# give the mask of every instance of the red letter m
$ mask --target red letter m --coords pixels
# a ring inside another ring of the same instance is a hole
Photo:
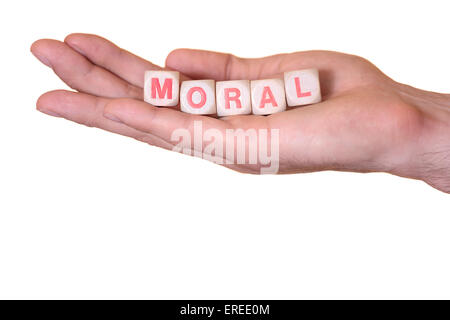
[[[156,95],[158,91],[158,98],[161,99],[172,99],[172,87],[173,79],[169,78],[164,79],[164,84],[162,88],[161,87],[160,83],[159,78],[152,78],[151,81],[151,97],[152,99],[156,99]],[[167,93],[167,98],[166,96]]]

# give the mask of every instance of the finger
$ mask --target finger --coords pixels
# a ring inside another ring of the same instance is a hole
[[[129,127],[124,124],[109,120],[103,116],[104,108],[111,99],[101,98],[86,94],[73,92],[62,90],[58,90],[45,93],[38,100],[36,106],[39,111],[53,116],[60,117],[91,127],[95,127],[115,133],[134,138],[165,149],[171,149],[172,145],[155,136]]]
[[[176,49],[170,53],[166,59],[166,66],[178,70],[186,75],[196,79],[205,78],[211,78],[217,80],[259,79],[282,75],[283,72],[295,69],[300,69],[315,68],[328,69],[336,64],[336,53],[321,51],[313,51],[299,52],[292,54],[281,54],[260,58],[251,59],[238,57],[232,54],[190,49]]]
[[[325,51],[314,51],[298,52],[290,54],[282,54],[260,58],[252,59],[240,58],[230,54],[199,50],[187,49],[176,49],[170,53],[166,59],[166,66],[179,71],[194,79],[204,79],[227,80],[277,78],[283,77],[283,72],[301,69],[317,68],[320,74],[322,94],[325,97],[330,97],[337,93],[350,89],[353,85],[353,78],[365,80],[369,73],[361,58],[349,55]]]
[[[66,37],[65,42],[71,47],[83,55],[95,64],[104,68],[130,83],[142,89],[144,81],[144,74],[146,70],[158,70],[162,68],[154,64],[127,51],[117,46],[113,43],[99,36],[88,34],[75,33]]]
[[[205,116],[188,114],[165,108],[158,108],[136,100],[126,99],[116,99],[110,101],[104,109],[104,115],[108,118],[160,138],[173,146],[172,150],[204,158],[234,170],[250,173],[259,173],[261,168],[261,162],[249,162],[242,163],[236,160],[235,153],[244,156],[249,153],[249,148],[258,148],[246,140],[239,150],[232,137],[228,138],[229,130],[234,131],[236,124],[244,124],[240,129],[245,130],[250,127],[254,129],[259,126],[263,127],[266,123],[264,117],[252,116],[230,117],[225,121]],[[214,152],[207,151],[206,147],[210,147],[214,144]],[[210,134],[214,136],[212,141]]]
[[[266,64],[266,69],[260,68],[263,63],[262,59],[248,59],[240,58],[231,54],[200,50],[186,49],[178,49],[171,52],[166,59],[166,66],[179,71],[192,78],[197,79],[208,79],[223,80],[256,79],[269,74],[275,74],[280,72],[274,66],[273,62],[282,59],[282,55],[265,58]]]
[[[161,108],[152,106],[146,103],[135,100],[127,99],[116,99],[110,101],[105,108],[104,115],[110,119],[122,122],[128,126],[140,131],[147,132],[159,137],[169,142],[175,129],[188,129],[192,134],[194,121],[202,121],[202,129],[213,128],[223,131],[227,128],[227,123],[211,117],[194,115],[185,113],[168,108]]]
[[[143,94],[141,88],[132,85],[108,71],[93,64],[83,56],[64,43],[56,40],[43,39],[35,42],[31,47],[31,52],[40,60],[52,68],[57,75],[67,84],[72,88],[79,91],[99,96],[114,98],[123,97],[142,99]]]

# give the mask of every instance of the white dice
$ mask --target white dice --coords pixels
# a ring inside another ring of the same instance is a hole
[[[233,80],[231,81],[222,81],[216,82],[216,91],[217,111],[217,115],[220,117],[234,115],[250,114],[252,110],[251,106],[250,91],[250,80]]]
[[[284,78],[286,97],[288,106],[297,106],[309,104],[317,103],[321,101],[321,94],[320,87],[318,69],[304,69],[306,70],[301,70],[286,72],[284,74]]]
[[[177,106],[179,99],[179,72],[173,71],[155,71],[151,70],[145,72],[144,90],[144,101],[145,101],[155,106]]]
[[[215,80],[193,80],[191,81],[184,81],[181,86],[180,93],[180,105],[181,111],[193,114],[208,115],[216,113]]]
[[[253,114],[260,115],[266,115],[284,111],[286,110],[286,104],[284,83],[282,79],[268,79],[264,80],[251,80],[251,90],[252,108]]]
[[[319,78],[319,73],[317,69],[306,69],[284,72],[284,79],[244,80],[235,80],[214,82],[214,80],[192,80],[183,82],[180,90],[179,72],[173,71],[145,71],[144,100],[155,106],[177,106],[179,102],[181,111],[192,114],[207,115],[216,114],[220,117],[235,115],[243,115],[252,113],[258,115],[267,115],[279,112],[285,111],[287,106],[299,106],[321,102],[321,92]]]

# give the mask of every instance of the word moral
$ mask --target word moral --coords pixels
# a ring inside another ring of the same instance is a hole
[[[162,107],[174,107],[179,104],[182,112],[201,115],[212,115],[216,114],[220,117],[234,115],[243,115],[252,113],[256,115],[267,115],[285,111],[287,106],[291,107],[319,103],[321,99],[321,94],[318,69],[304,69],[284,73],[284,79],[242,80],[218,81],[208,79],[183,81],[180,88],[180,74],[176,71],[146,71],[144,85],[144,100],[152,105]]]

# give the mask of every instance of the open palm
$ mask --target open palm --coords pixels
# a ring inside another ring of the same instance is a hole
[[[427,109],[414,103],[431,95],[432,99],[440,100],[432,94],[397,83],[386,76],[367,60],[356,56],[326,51],[314,51],[283,54],[257,59],[243,59],[229,54],[187,49],[179,49],[170,53],[166,60],[166,67],[181,72],[181,80],[198,79],[230,80],[239,79],[261,79],[281,77],[284,71],[311,68],[319,69],[323,102],[314,105],[299,107],[268,116],[245,115],[228,117],[220,119],[183,113],[176,108],[158,108],[143,102],[143,83],[145,70],[161,68],[118,47],[105,39],[94,35],[71,34],[63,42],[47,39],[36,41],[30,49],[43,63],[51,67],[62,80],[78,92],[59,90],[46,93],[39,98],[36,108],[45,113],[131,137],[167,149],[172,149],[174,145],[170,135],[177,127],[192,130],[194,120],[201,120],[204,129],[213,128],[223,131],[228,128],[254,129],[273,128],[279,129],[280,173],[303,172],[332,169],[364,172],[383,171],[414,178],[426,179],[416,170],[418,158],[427,153],[426,147],[418,147],[425,138],[424,128],[431,117]],[[258,172],[260,164],[227,165],[242,172]],[[429,179],[429,184],[438,185],[436,181]]]

